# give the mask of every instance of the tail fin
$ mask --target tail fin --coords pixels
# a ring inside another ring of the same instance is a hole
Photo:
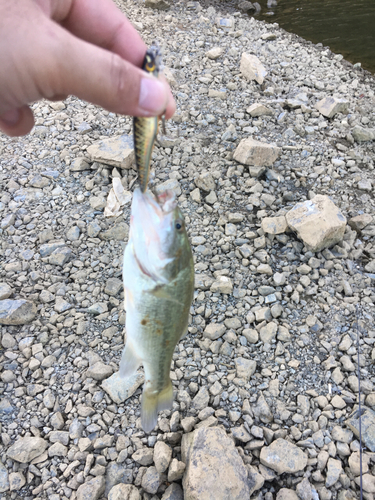
[[[143,430],[147,433],[151,432],[157,424],[158,412],[163,410],[170,409],[173,403],[173,387],[170,379],[168,384],[160,393],[154,394],[150,391],[144,390],[142,397],[141,422]]]
[[[129,377],[133,375],[136,371],[140,364],[140,360],[136,355],[129,341],[127,341],[126,345],[123,352],[120,364],[120,368],[119,370],[121,378],[125,377]]]

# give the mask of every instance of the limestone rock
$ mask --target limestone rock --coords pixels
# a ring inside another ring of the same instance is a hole
[[[354,476],[359,476],[361,472],[360,467],[360,454],[358,450],[357,452],[353,452],[350,456],[348,460],[348,462],[350,469]],[[370,458],[366,453],[362,453],[362,473],[364,474],[368,472],[369,468],[369,464]]]
[[[372,474],[368,473],[363,475],[362,479],[363,483],[363,490],[368,493],[375,493],[375,476]],[[358,478],[355,478],[355,482],[359,487],[360,483],[360,477],[356,477]]]
[[[18,491],[26,484],[26,480],[22,472],[13,472],[9,474],[9,490],[12,491]]]
[[[361,125],[356,125],[352,131],[352,135],[355,141],[360,142],[364,142],[368,141],[375,140],[375,129],[366,128],[359,126]]]
[[[63,266],[69,261],[73,254],[72,250],[68,247],[66,246],[62,246],[64,247],[60,247],[53,251],[49,257],[48,262],[53,265],[59,266]]]
[[[330,247],[341,241],[344,235],[346,224],[346,218],[335,205],[327,195],[316,195],[313,199],[296,204],[286,215],[286,218],[289,228],[297,233],[298,237],[302,240],[308,249],[314,252],[317,252]]]
[[[34,302],[29,301],[24,299],[13,300],[9,299],[0,300],[0,324],[7,325],[21,325],[26,324],[33,320],[37,313],[37,308]]]
[[[258,82],[256,83],[262,84],[267,73],[267,72],[260,60],[256,56],[252,54],[243,53],[241,57],[240,70],[243,75],[249,80],[254,80]]]
[[[248,482],[250,490],[250,495],[256,491],[258,491],[264,485],[265,479],[262,474],[258,472],[257,468],[250,465],[247,465],[248,477]]]
[[[349,102],[345,100],[332,97],[326,97],[321,100],[315,105],[316,109],[324,116],[328,118],[332,118],[335,114],[340,113],[348,113]]]
[[[246,109],[246,112],[250,114],[250,116],[254,117],[265,116],[271,116],[273,115],[273,111],[262,104],[258,103],[254,103]]]
[[[155,192],[156,194],[160,194],[168,190],[174,192],[177,197],[181,195],[182,192],[181,187],[177,179],[168,179],[168,180],[162,183],[157,185],[155,188]]]
[[[154,449],[154,454],[153,458],[154,460],[155,466],[158,472],[161,473],[165,472],[168,468],[172,457],[172,448],[162,441],[156,441]]]
[[[300,499],[301,500],[311,500],[313,499],[312,488],[311,484],[307,478],[305,478],[297,485],[296,490],[297,494]]]
[[[90,366],[87,370],[86,375],[88,378],[92,378],[99,381],[106,379],[112,375],[113,371],[113,367],[105,364],[99,361]]]
[[[362,443],[373,452],[375,452],[375,412],[366,406],[362,406],[361,424],[362,438]],[[351,414],[349,418],[345,423],[353,432],[355,436],[359,438],[359,414],[358,409]]]
[[[161,10],[165,10],[169,9],[170,5],[167,1],[163,0],[145,0],[145,6],[154,9]]]
[[[162,500],[184,500],[184,496],[183,491],[180,485],[176,483],[172,483],[166,490],[163,495],[161,499]]]
[[[234,359],[237,373],[237,377],[243,379],[247,381],[249,381],[252,375],[255,373],[256,369],[256,361],[244,358],[240,357],[242,358],[238,358]]]
[[[107,294],[111,296],[116,296],[123,287],[123,283],[120,279],[116,278],[109,278],[106,283],[104,291]]]
[[[142,448],[135,451],[132,456],[132,459],[141,465],[146,466],[151,465],[154,461],[153,457],[154,453],[152,449],[148,448]]]
[[[280,438],[272,442],[270,446],[264,446],[261,451],[260,456],[260,462],[264,465],[274,470],[279,474],[286,472],[291,473],[297,472],[303,470],[307,464],[307,456],[300,448],[286,440],[281,438]]]
[[[192,404],[193,407],[197,410],[201,410],[207,407],[209,402],[210,396],[208,390],[206,386],[204,386],[200,388],[200,389],[193,399]]]
[[[281,488],[278,492],[276,496],[276,500],[299,500],[298,497],[298,495],[293,490],[285,488]]]
[[[255,417],[259,418],[263,423],[271,423],[273,420],[273,415],[271,410],[266,400],[263,395],[264,394],[260,394],[257,401],[256,405],[253,408],[253,412]]]
[[[12,288],[6,283],[0,283],[0,301],[5,299],[9,298],[12,293]]]
[[[242,500],[249,497],[249,488],[246,469],[240,456],[235,448],[233,441],[229,438],[224,430],[220,428],[206,428],[202,427],[191,433],[183,435],[181,445],[182,460],[187,465],[183,480],[184,500],[222,500],[230,498],[232,500]]]
[[[173,458],[170,464],[168,471],[168,482],[180,481],[182,479],[186,466],[184,463],[175,458]]]
[[[120,136],[102,140],[93,144],[87,148],[87,152],[91,157],[92,161],[95,161],[116,167],[126,169],[130,169],[134,163],[135,159],[133,140],[133,136],[124,134]]]
[[[8,491],[10,487],[9,481],[9,477],[7,469],[3,464],[4,463],[0,462],[0,493],[2,493]]]
[[[103,381],[102,387],[108,394],[115,403],[121,403],[125,401],[134,394],[137,389],[144,381],[144,375],[141,373],[137,373],[132,376],[128,378],[121,378],[118,371],[111,376]]]
[[[80,171],[89,170],[90,168],[90,166],[87,159],[84,157],[77,157],[73,162],[69,169],[72,171]]]
[[[215,190],[215,182],[213,177],[211,173],[209,172],[204,172],[196,178],[195,181],[196,186],[204,191],[209,192]]]
[[[210,59],[215,60],[219,58],[222,54],[224,50],[222,47],[213,47],[208,51],[204,54]]]
[[[325,486],[328,488],[334,485],[339,479],[340,475],[342,472],[342,465],[341,460],[337,460],[329,457],[327,465],[327,470]]]
[[[129,225],[124,222],[120,222],[115,224],[114,224],[111,228],[105,231],[102,231],[99,236],[101,239],[108,240],[124,241],[127,239],[129,232]]]
[[[218,279],[213,282],[210,288],[210,291],[214,293],[217,292],[225,294],[231,294],[233,290],[233,286],[232,282],[230,278],[226,276],[220,276]]]
[[[140,494],[137,488],[133,485],[120,483],[112,487],[110,491],[108,496],[108,500],[141,500]]]
[[[77,490],[77,500],[97,500],[101,497],[105,490],[105,477],[101,475],[94,478],[86,482],[80,486]]]
[[[203,333],[203,336],[211,340],[216,340],[222,336],[225,333],[226,329],[225,325],[217,323],[211,323],[206,326],[206,327]]]
[[[190,196],[193,201],[197,203],[200,203],[201,201],[201,196],[199,188],[196,188],[190,192]]]
[[[233,158],[240,163],[257,167],[272,166],[278,157],[280,152],[280,148],[251,138],[241,140],[234,153]]]
[[[348,222],[349,226],[358,231],[359,231],[365,228],[365,227],[373,222],[373,217],[369,214],[362,214],[351,218]]]
[[[116,485],[121,483],[126,484],[131,484],[133,481],[133,477],[132,470],[128,469],[124,466],[120,464],[115,462],[110,462],[106,469],[105,496],[107,496],[110,490]]]
[[[39,456],[44,452],[47,447],[47,441],[39,437],[23,437],[25,438],[20,438],[8,449],[7,456],[11,459],[21,463],[29,463],[35,458]]]
[[[266,233],[275,235],[284,233],[287,229],[288,226],[287,223],[285,216],[280,216],[278,217],[267,217],[263,218],[261,222],[261,226],[264,232]]]
[[[159,487],[161,483],[161,476],[157,470],[155,466],[150,466],[152,467],[147,468],[146,473],[143,475],[141,484],[143,489],[148,493],[153,494],[155,494],[159,488]]]

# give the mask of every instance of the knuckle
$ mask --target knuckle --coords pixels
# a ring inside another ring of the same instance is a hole
[[[123,98],[125,89],[127,88],[129,73],[126,65],[121,57],[116,54],[111,54],[110,71],[110,76],[111,86],[114,90],[114,94],[113,96],[114,102],[117,102]]]

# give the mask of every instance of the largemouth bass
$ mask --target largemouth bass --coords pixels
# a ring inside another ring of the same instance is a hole
[[[150,164],[152,152],[158,131],[159,117],[134,117],[133,122],[133,131],[135,155],[136,164],[139,177],[140,186],[143,194],[147,188],[150,168]],[[161,67],[161,53],[158,46],[154,43],[146,52],[142,68],[145,71],[157,77],[158,77]]]
[[[143,430],[148,433],[155,427],[159,410],[172,408],[173,392],[170,374],[172,356],[176,345],[187,331],[189,311],[193,299],[194,283],[194,269],[192,253],[183,218],[174,194],[168,191],[156,197],[149,191],[143,193],[138,187],[134,192],[131,213],[130,232],[129,241],[124,252],[123,271],[126,317],[126,344],[120,364],[120,375],[126,377],[134,374],[140,364],[144,366],[145,380],[142,398],[141,421]]]

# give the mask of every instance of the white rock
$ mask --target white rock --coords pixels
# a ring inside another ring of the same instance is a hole
[[[219,58],[222,54],[224,50],[222,47],[213,47],[208,51],[204,54],[210,59],[215,60]]]
[[[341,241],[344,235],[346,224],[346,218],[335,205],[327,195],[317,195],[310,200],[299,203],[285,215],[289,228],[297,233],[298,237],[302,240],[308,249],[312,251],[317,252],[330,247]]]
[[[254,80],[258,82],[256,83],[262,84],[267,73],[266,69],[261,62],[255,55],[251,54],[243,53],[241,57],[240,70],[243,75],[249,80]]]
[[[316,109],[324,116],[328,118],[332,118],[335,114],[340,113],[348,113],[349,102],[345,100],[332,97],[326,97],[321,100],[315,105]]]

